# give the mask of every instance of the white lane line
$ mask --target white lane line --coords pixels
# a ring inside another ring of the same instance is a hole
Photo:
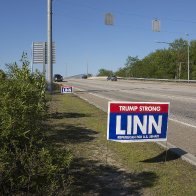
[[[141,95],[151,96],[158,97],[162,97],[172,99],[177,99],[181,101],[185,100],[188,101],[188,100],[196,102],[196,99],[194,98],[187,97],[183,96],[167,95],[156,93],[150,93],[150,94],[147,92],[141,92],[135,91],[134,94]],[[132,93],[128,90],[118,90],[120,91],[128,93]]]
[[[186,123],[172,118],[169,118],[169,120],[170,120],[177,123],[190,127],[196,129],[196,126],[191,124]],[[88,93],[90,94],[97,97],[101,98],[106,99],[109,101],[117,101],[115,100],[102,95],[98,95],[94,93]],[[79,89],[77,90],[83,91],[83,89],[76,88]]]
[[[136,95],[144,95],[148,96],[161,97],[172,99],[177,99],[181,101],[186,100],[186,101],[190,100],[191,101],[196,102],[196,98],[192,98],[184,96],[178,95],[166,95],[158,93],[150,93],[150,94],[147,92],[141,92],[137,90],[135,90],[134,93]],[[128,90],[120,90],[119,88],[118,92],[122,92],[131,93],[134,91],[130,90],[132,91]],[[111,90],[111,88],[105,88],[105,90]],[[124,87],[122,86],[120,85],[120,87]],[[93,86],[94,88],[94,85],[90,85]],[[113,90],[115,90],[114,88]]]
[[[170,118],[168,119],[177,123],[179,123],[183,125],[191,127],[196,129],[196,126],[194,125],[189,124],[181,121],[179,121],[175,119]]]

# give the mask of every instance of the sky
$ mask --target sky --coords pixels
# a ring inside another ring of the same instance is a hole
[[[98,70],[103,68],[109,70],[116,71],[125,65],[128,56],[137,57],[141,59],[158,49],[168,48],[168,44],[161,44],[155,42],[172,42],[177,39],[196,40],[196,0],[53,0],[53,38],[56,48],[56,62],[53,66],[53,73],[59,73],[65,77],[79,74],[88,73],[95,75],[98,74]],[[23,51],[28,54],[29,61],[32,61],[32,42],[43,42],[47,41],[47,0],[0,0],[0,69],[6,70],[5,64],[16,62],[20,65],[20,61]],[[112,13],[114,20],[114,24],[109,26],[104,24],[105,13]],[[152,21],[157,18],[160,22],[160,32],[152,32]],[[40,64],[33,64],[33,70],[37,69],[42,71],[44,65]]]

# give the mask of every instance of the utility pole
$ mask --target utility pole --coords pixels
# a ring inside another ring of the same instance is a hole
[[[87,62],[87,78],[88,76],[88,60]]]
[[[190,51],[189,40],[189,36],[188,38],[189,34],[187,33],[186,32],[187,40],[187,56],[188,54],[187,61],[187,74],[188,72],[187,80],[189,84],[190,76]]]
[[[188,40],[187,44],[188,42],[188,83],[190,79],[190,56],[189,52],[190,54],[189,42]]]
[[[48,0],[48,14],[47,12],[48,16],[48,40],[47,47],[48,51],[47,49],[48,53],[47,56],[48,70],[48,89],[51,94],[52,92],[52,80],[53,72],[52,55],[52,0]]]
[[[179,64],[179,66],[178,79],[180,80],[181,75],[182,63],[181,61]]]

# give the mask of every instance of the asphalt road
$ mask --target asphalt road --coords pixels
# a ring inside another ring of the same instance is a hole
[[[82,92],[81,96],[85,96],[90,95],[85,99],[90,99],[90,103],[97,99],[102,99],[102,103],[100,100],[100,107],[107,111],[107,104],[108,100],[119,101],[127,101],[160,102],[170,102],[170,108],[168,137],[168,141],[171,147],[179,148],[176,150],[183,150],[180,154],[188,154],[196,158],[196,84],[191,83],[187,84],[183,83],[158,82],[142,81],[114,81],[82,79],[71,79],[67,82],[73,86],[78,93]],[[95,104],[99,105],[99,101]]]

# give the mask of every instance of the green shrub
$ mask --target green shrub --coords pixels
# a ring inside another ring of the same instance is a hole
[[[7,78],[6,77],[6,75],[3,70],[0,69],[0,80],[3,79]]]
[[[46,128],[45,122],[47,119],[47,105],[45,88],[46,86],[46,82],[43,76],[38,72],[31,74],[28,68],[29,64],[24,55],[22,61],[22,69],[16,63],[8,66],[8,71],[6,78],[2,77],[0,79],[0,154],[0,194],[9,194],[11,195],[24,193],[43,194],[49,195],[58,192],[66,181],[69,165],[71,161],[71,154],[66,151],[58,151],[50,147],[48,147],[43,134]]]

